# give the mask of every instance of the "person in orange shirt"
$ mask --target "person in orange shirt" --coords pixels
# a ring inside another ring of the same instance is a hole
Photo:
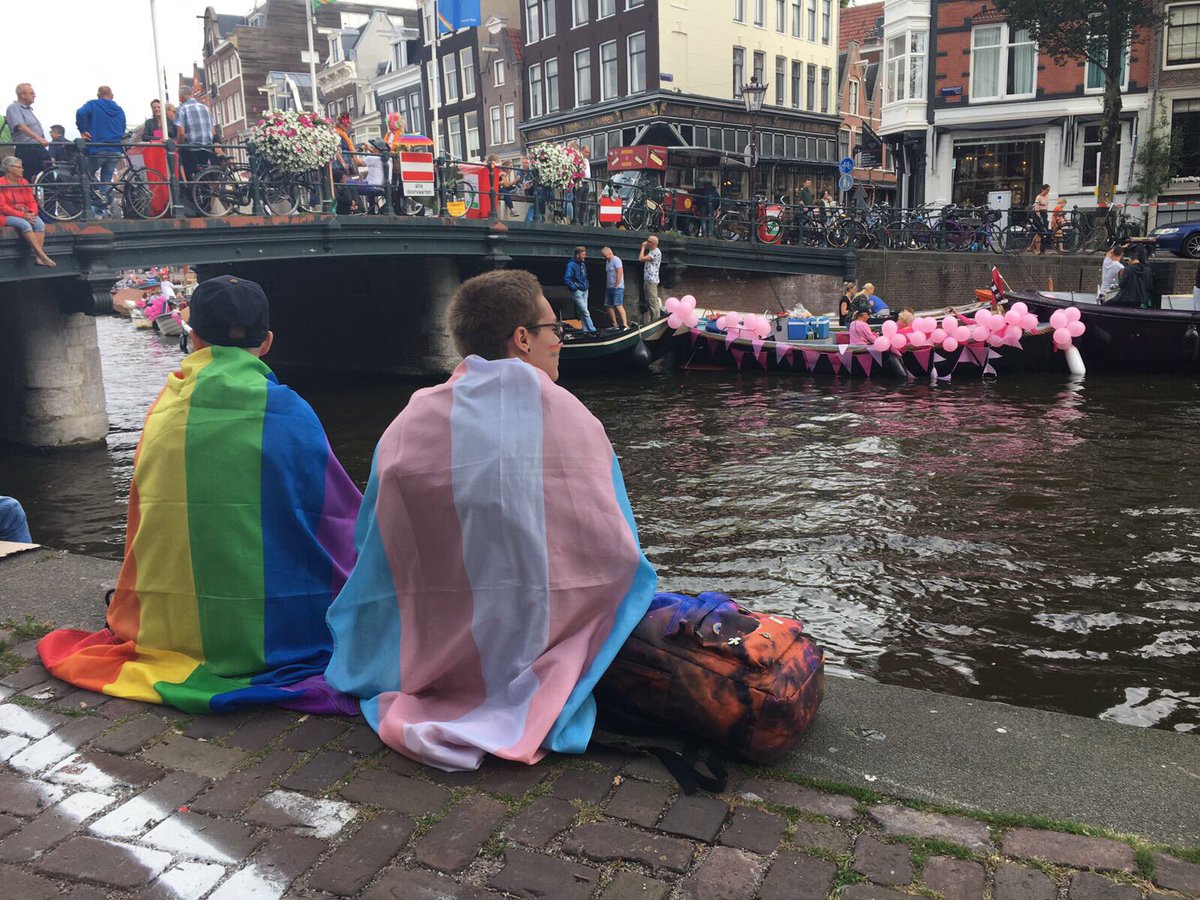
[[[39,210],[32,187],[24,177],[23,162],[17,156],[9,156],[0,161],[0,217],[5,225],[17,229],[33,249],[36,265],[54,268],[56,264],[44,251],[45,224],[38,214]]]

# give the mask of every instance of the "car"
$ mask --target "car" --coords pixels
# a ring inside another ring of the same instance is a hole
[[[1179,222],[1155,228],[1151,235],[1156,240],[1156,248],[1172,252],[1178,256],[1194,259],[1200,259],[1200,220],[1195,221]]]

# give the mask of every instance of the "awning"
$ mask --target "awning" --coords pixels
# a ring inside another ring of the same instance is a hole
[[[1022,118],[989,122],[970,122],[947,124],[935,124],[935,137],[947,133],[956,135],[971,133],[986,133],[993,136],[998,132],[1019,131],[1030,128],[1055,124],[1061,124],[1067,117],[1060,115]]]

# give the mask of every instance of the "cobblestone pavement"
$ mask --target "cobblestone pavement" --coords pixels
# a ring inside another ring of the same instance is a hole
[[[778,772],[738,771],[723,796],[683,796],[656,761],[594,752],[581,758],[553,757],[534,767],[492,763],[477,772],[449,774],[424,768],[387,749],[361,720],[323,718],[267,709],[215,717],[199,717],[74,689],[48,676],[27,641],[6,652],[9,667],[22,666],[0,680],[0,896],[30,900],[43,897],[184,898],[223,900],[348,897],[403,900],[531,898],[550,900],[754,900],[896,900],[909,894],[957,900],[1131,900],[1200,897],[1200,852],[1172,855],[1138,841],[1088,836],[919,809],[861,791],[853,795],[796,783]]]

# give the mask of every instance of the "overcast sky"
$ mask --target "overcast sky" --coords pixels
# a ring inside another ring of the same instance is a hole
[[[87,100],[95,97],[98,85],[111,85],[115,99],[125,110],[130,128],[140,124],[150,115],[149,102],[157,93],[149,0],[28,0],[7,11],[5,31],[10,38],[0,51],[0,96],[4,108],[15,99],[15,87],[18,82],[31,81],[37,94],[33,109],[47,131],[52,124],[64,124],[69,138],[76,137],[75,111]],[[252,7],[250,0],[157,0],[159,48],[170,86],[174,89],[179,72],[191,73],[192,62],[203,63],[203,32],[200,17],[210,4],[220,13],[245,15]],[[19,9],[19,27],[11,18]]]

